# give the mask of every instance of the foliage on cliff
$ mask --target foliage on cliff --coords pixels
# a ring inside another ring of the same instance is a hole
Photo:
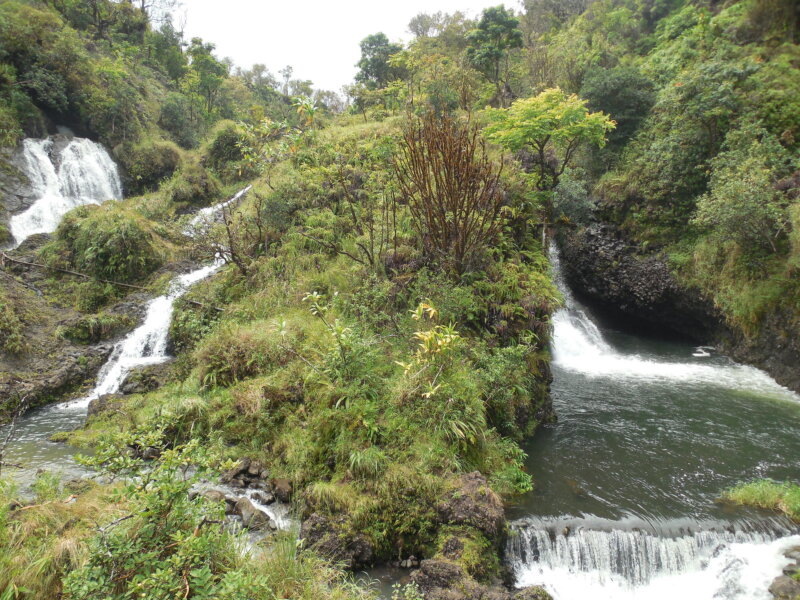
[[[766,314],[786,310],[796,316],[800,298],[797,240],[800,102],[797,4],[789,0],[746,0],[734,1],[670,0],[655,3],[630,0],[581,0],[559,3],[542,0],[526,0],[522,13],[511,21],[505,11],[490,9],[475,23],[459,13],[419,15],[410,24],[416,39],[387,60],[406,69],[382,89],[354,90],[357,109],[377,116],[403,107],[476,110],[488,105],[503,107],[556,87],[585,99],[591,111],[605,111],[617,124],[605,148],[584,148],[572,157],[572,165],[551,150],[535,161],[528,151],[519,155],[528,168],[562,173],[553,199],[556,210],[578,225],[598,216],[620,225],[647,252],[666,252],[682,280],[711,298],[733,326],[747,335],[755,334]],[[497,33],[523,42],[498,44],[490,79],[475,61],[481,28],[491,21]]]
[[[197,38],[185,40],[181,31],[176,30],[169,18],[155,16],[151,3],[117,2],[112,0],[74,1],[11,0],[0,5],[0,146],[12,145],[23,136],[43,136],[56,125],[68,125],[113,147],[121,143],[134,144],[144,136],[164,137],[186,148],[196,147],[219,119],[259,120],[267,116],[277,120],[297,121],[288,93],[313,95],[308,82],[288,81],[284,87],[260,64],[248,70],[233,69],[229,62],[216,57],[214,45]]]

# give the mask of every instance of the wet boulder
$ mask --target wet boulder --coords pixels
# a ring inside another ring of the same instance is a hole
[[[242,519],[243,526],[251,530],[262,530],[270,528],[270,519],[268,515],[254,506],[252,502],[247,497],[241,497],[236,501],[235,508],[235,513],[239,515]]]
[[[121,394],[141,394],[156,390],[169,380],[172,373],[172,363],[167,362],[163,363],[150,365],[133,370],[128,374],[120,387]]]
[[[485,477],[476,471],[461,476],[459,486],[448,495],[436,508],[439,518],[443,523],[451,525],[462,525],[476,528],[484,534],[488,539],[498,543],[505,537],[506,529],[503,505],[501,499],[490,487]]]
[[[119,394],[105,394],[89,402],[87,410],[87,418],[91,418],[104,413],[113,412],[120,410],[122,403],[122,396]]]
[[[796,600],[800,595],[800,582],[792,577],[785,575],[781,575],[773,581],[769,588],[769,592],[778,600]]]
[[[374,547],[368,538],[363,534],[354,532],[349,529],[347,520],[344,516],[332,517],[314,513],[301,524],[300,537],[308,547],[325,557],[335,562],[344,563],[347,568],[353,570],[370,565],[374,559]]]
[[[290,502],[293,490],[292,483],[289,479],[280,478],[272,480],[272,490],[276,498],[280,501],[286,503]]]

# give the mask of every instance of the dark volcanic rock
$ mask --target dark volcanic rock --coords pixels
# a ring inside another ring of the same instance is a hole
[[[587,296],[602,309],[636,319],[639,325],[658,331],[671,331],[698,342],[707,343],[717,335],[722,319],[711,303],[701,297],[697,291],[687,290],[678,284],[664,258],[656,255],[638,256],[634,247],[621,238],[616,229],[601,225],[594,225],[567,235],[561,245],[562,267],[567,281],[578,294]]]
[[[105,394],[89,402],[87,409],[87,418],[91,418],[104,413],[119,410],[122,404],[122,397],[118,394]]]
[[[172,362],[166,362],[138,368],[132,371],[127,375],[120,388],[121,394],[140,394],[149,392],[158,389],[168,381],[172,374]]]
[[[268,528],[270,524],[270,519],[268,515],[255,507],[249,499],[245,497],[241,497],[236,501],[235,508],[235,513],[241,516],[244,527],[253,530],[262,530]]]
[[[420,568],[412,573],[411,578],[412,582],[416,583],[426,600],[552,600],[551,596],[543,589],[539,587],[530,587],[519,590],[510,590],[498,585],[491,586],[478,583],[469,577],[459,565],[446,560],[436,560],[430,559],[421,561]]]
[[[341,562],[351,569],[355,569],[370,565],[373,561],[374,549],[370,541],[363,534],[350,532],[347,527],[347,520],[344,516],[330,517],[314,513],[302,523],[299,537],[305,541],[306,546],[335,562]]]
[[[485,477],[476,471],[461,476],[460,487],[452,492],[447,499],[436,507],[439,517],[443,523],[454,525],[464,525],[474,527],[483,533],[491,540],[498,542],[505,536],[505,522],[503,505],[501,499],[491,489]]]

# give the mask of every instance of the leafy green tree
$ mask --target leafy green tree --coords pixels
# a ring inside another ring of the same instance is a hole
[[[467,55],[471,62],[495,85],[497,102],[501,107],[505,106],[504,95],[504,89],[508,86],[509,60],[509,54],[512,49],[523,47],[523,37],[519,25],[519,21],[514,15],[512,10],[507,9],[502,5],[485,9],[476,29],[472,30],[467,37],[469,44],[467,51]]]
[[[203,43],[202,38],[193,38],[187,52],[191,59],[191,68],[196,75],[196,90],[205,99],[205,109],[208,114],[212,112],[221,86],[228,73],[228,67],[213,55],[215,45],[210,43]]]
[[[188,68],[187,59],[183,52],[183,41],[182,34],[175,30],[171,22],[165,22],[158,31],[151,32],[148,37],[149,48],[152,52],[152,58],[155,62],[174,82],[178,82]]]
[[[550,192],[559,184],[559,178],[574,159],[576,151],[583,145],[603,146],[606,141],[606,134],[614,129],[615,123],[605,113],[589,111],[584,100],[573,94],[569,96],[557,87],[545,91],[534,97],[516,100],[509,109],[490,109],[486,112],[490,122],[485,131],[489,139],[514,152],[526,150],[533,153],[532,159],[538,176],[536,183],[537,190]]]
[[[382,33],[378,33],[366,37],[360,42],[361,58],[356,65],[360,70],[355,78],[357,82],[362,83],[369,89],[377,89],[384,88],[391,81],[399,78],[402,74],[398,68],[391,65],[389,59],[393,55],[401,51],[403,47],[399,44],[390,43],[386,35]]]

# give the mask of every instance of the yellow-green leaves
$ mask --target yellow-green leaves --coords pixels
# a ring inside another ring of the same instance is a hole
[[[489,139],[513,151],[519,150],[529,146],[538,148],[550,144],[570,147],[583,143],[595,144],[602,147],[605,143],[606,133],[615,127],[615,122],[602,112],[590,113],[586,106],[586,102],[574,94],[568,95],[559,88],[551,88],[534,97],[516,100],[508,109],[490,109],[486,111],[491,123],[484,129]]]

